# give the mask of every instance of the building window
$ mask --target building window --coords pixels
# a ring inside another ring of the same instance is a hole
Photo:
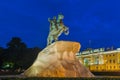
[[[115,65],[114,68],[115,70]]]
[[[112,55],[115,56],[115,54]]]
[[[98,67],[95,68],[98,69]]]
[[[113,60],[113,63],[115,63],[115,60]]]
[[[110,70],[112,68],[110,65]]]
[[[111,64],[111,59],[110,62]]]

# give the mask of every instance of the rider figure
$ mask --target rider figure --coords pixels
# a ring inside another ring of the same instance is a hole
[[[52,19],[48,18],[48,20],[50,23],[50,30],[47,40],[47,45],[50,45],[54,40],[54,42],[57,41],[59,36],[64,32],[66,36],[67,35],[69,34],[69,28],[65,26],[62,20],[63,20],[64,16],[61,14],[59,14],[57,19],[56,21],[56,17],[55,15]]]
[[[56,17],[55,15],[53,18],[53,21],[55,25],[56,30],[58,30],[57,22]]]
[[[63,24],[63,21],[62,21],[64,17],[62,14],[59,14],[58,16],[57,25],[60,26]]]
[[[59,26],[63,25],[63,21],[62,21],[64,17],[61,13],[60,15],[59,13],[58,18],[57,20],[55,15],[53,18],[53,19],[48,18],[48,20],[50,23],[50,31],[53,30],[58,30]]]
[[[50,31],[54,30],[58,30],[57,21],[55,16],[54,15],[53,19],[48,18],[48,20],[50,23]]]

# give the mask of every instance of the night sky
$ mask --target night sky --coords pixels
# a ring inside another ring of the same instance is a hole
[[[35,47],[37,46],[44,49],[47,43],[47,38],[49,31],[49,26],[48,17],[53,18],[51,17],[56,16],[60,13],[64,14],[64,19],[63,21],[65,25],[69,27],[70,31],[70,35],[66,36],[62,34],[59,39],[62,40],[76,41],[81,43],[82,49],[84,49],[88,47],[94,48],[109,47],[113,46],[117,48],[118,47],[120,47],[120,0],[0,0],[0,46],[5,47],[6,47],[6,43],[10,41],[12,37],[19,37],[23,40],[22,41],[26,43],[28,47]]]

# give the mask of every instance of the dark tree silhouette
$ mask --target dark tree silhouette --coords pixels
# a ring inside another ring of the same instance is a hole
[[[26,44],[22,42],[20,38],[18,37],[13,37],[10,42],[7,43],[7,47],[13,49],[22,49],[27,48]]]
[[[20,65],[22,57],[24,56],[25,52],[27,49],[27,47],[25,43],[23,42],[22,41],[19,37],[13,37],[7,44],[7,49],[6,50],[7,56],[6,57],[6,61],[9,61],[15,63],[15,65],[19,66],[23,65],[21,63]]]
[[[23,42],[22,41],[19,37],[14,37],[6,44],[7,48],[6,49],[0,48],[0,57],[1,61],[0,59],[1,65],[5,62],[10,62],[14,63],[14,69],[13,67],[14,70],[19,68],[26,69],[30,66],[31,66],[34,61],[36,58],[38,54],[42,49],[41,49],[37,47],[31,48],[27,48],[26,44]]]
[[[4,48],[0,47],[0,66],[1,66],[3,62],[3,58],[4,54],[3,56]]]

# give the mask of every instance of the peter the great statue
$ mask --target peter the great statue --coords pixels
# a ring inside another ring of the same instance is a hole
[[[49,34],[47,40],[48,40],[47,45],[43,50],[39,52],[37,57],[33,64],[26,70],[24,71],[23,76],[28,77],[40,77],[38,78],[44,77],[48,78],[49,77],[56,77],[60,78],[63,77],[68,78],[87,77],[94,77],[94,76],[85,66],[81,64],[79,60],[76,56],[76,53],[78,53],[80,49],[81,46],[79,42],[67,41],[57,41],[59,36],[63,33],[66,35],[70,34],[69,33],[69,28],[65,26],[62,20],[63,20],[64,16],[60,14],[59,14],[57,18],[55,17],[51,18],[53,19],[48,18],[48,20],[50,23],[50,29]],[[51,43],[54,42],[56,43]]]
[[[69,33],[69,28],[65,26],[62,20],[63,20],[64,17],[61,13],[60,15],[59,13],[58,18],[57,20],[55,15],[53,18],[53,19],[48,18],[48,20],[50,23],[50,27],[49,34],[47,40],[47,45],[49,45],[53,42],[58,41],[58,37],[64,32],[65,35],[68,35]]]

